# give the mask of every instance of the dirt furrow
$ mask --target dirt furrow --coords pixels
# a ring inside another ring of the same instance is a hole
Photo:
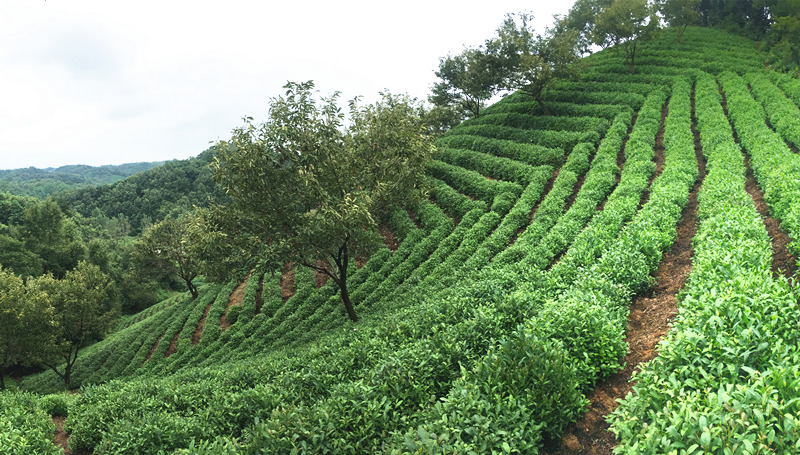
[[[797,270],[797,262],[789,250],[790,237],[781,229],[779,221],[770,215],[768,205],[766,204],[763,191],[759,187],[750,163],[750,157],[742,147],[742,151],[745,155],[744,162],[746,169],[746,176],[745,189],[751,196],[771,239],[772,251],[772,264],[771,269],[774,277],[783,276],[788,279],[793,277]],[[727,101],[721,86],[719,92],[722,99],[721,103],[726,117],[730,118],[728,114]],[[735,128],[731,123],[732,132],[736,143],[742,145]],[[769,119],[765,117],[766,124],[774,131]]]
[[[215,301],[212,301],[204,310],[202,317],[199,322],[193,334],[192,340],[192,344],[196,345],[200,342],[204,326],[209,312]]]
[[[677,312],[677,294],[682,289],[691,270],[693,252],[692,241],[696,233],[697,221],[698,192],[706,173],[694,112],[694,93],[692,93],[692,131],[694,135],[694,147],[699,169],[699,178],[690,192],[688,203],[677,226],[677,238],[671,248],[664,256],[655,274],[656,283],[647,294],[635,297],[631,305],[626,340],[629,346],[629,351],[624,360],[625,368],[607,379],[587,395],[590,402],[587,412],[579,421],[567,428],[561,440],[547,442],[539,453],[549,455],[581,454],[598,455],[610,455],[617,444],[615,437],[609,430],[609,425],[604,418],[619,406],[617,400],[623,398],[632,388],[631,376],[638,369],[640,364],[656,357],[658,344],[666,335],[669,328],[669,322]]]

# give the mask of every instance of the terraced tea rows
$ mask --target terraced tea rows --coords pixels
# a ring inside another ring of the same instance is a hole
[[[677,227],[699,175],[692,128],[692,85],[696,82],[696,115],[709,173],[702,183],[694,265],[675,327],[612,420],[623,453],[662,453],[671,450],[710,450],[732,443],[744,454],[750,444],[787,450],[798,441],[795,422],[800,384],[797,365],[797,297],[786,282],[771,275],[770,241],[744,185],[744,160],[724,113],[715,79],[698,68],[720,75],[731,117],[770,207],[793,239],[799,214],[794,206],[796,158],[787,144],[796,124],[782,119],[791,102],[791,82],[767,76],[751,43],[718,31],[688,29],[681,45],[669,33],[647,44],[634,76],[612,51],[594,54],[584,82],[559,82],[545,97],[551,116],[543,116],[539,104],[517,93],[486,109],[483,116],[461,124],[439,140],[437,158],[430,166],[431,198],[409,213],[397,209],[385,223],[399,243],[396,250],[383,248],[349,274],[350,293],[363,319],[355,326],[347,322],[333,284],[318,286],[312,270],[294,266],[294,294],[288,299],[279,273],[255,269],[244,283],[205,286],[196,301],[179,297],[147,310],[83,353],[73,375],[82,392],[68,401],[70,447],[102,453],[170,452],[210,453],[532,453],[547,440],[555,440],[585,411],[587,391],[621,368],[632,296],[647,292],[663,255],[675,241]],[[25,380],[23,386],[43,393],[57,390],[58,377],[43,374]],[[28,420],[11,419],[15,428],[46,428],[47,405]]]

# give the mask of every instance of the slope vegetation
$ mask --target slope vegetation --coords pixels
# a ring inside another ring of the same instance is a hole
[[[621,453],[713,452],[754,453],[756,447],[789,454],[797,446],[800,387],[797,296],[782,274],[773,273],[771,241],[745,185],[745,153],[771,212],[792,239],[800,227],[795,195],[799,189],[798,156],[791,150],[794,124],[779,123],[784,109],[791,109],[794,84],[766,71],[753,43],[717,30],[689,28],[679,45],[670,31],[645,44],[634,75],[613,50],[594,54],[581,82],[558,82],[546,96],[551,116],[543,116],[537,103],[517,93],[486,109],[485,115],[461,124],[439,140],[437,158],[430,166],[431,198],[412,212],[395,211],[386,224],[399,246],[380,250],[349,276],[362,321],[350,325],[331,283],[318,287],[312,270],[294,268],[294,295],[283,295],[280,274],[254,270],[245,283],[205,286],[199,299],[175,298],[148,309],[83,354],[73,374],[82,392],[69,402],[66,424],[71,449],[108,453],[537,453],[544,444],[559,440],[586,411],[591,390],[621,369],[631,339],[626,339],[633,298],[653,292],[653,276],[679,234],[679,222],[695,210],[699,223],[690,270],[677,318],[654,360],[643,365],[632,392],[611,417]],[[24,388],[45,393],[57,390],[57,377],[43,374],[24,380]],[[16,425],[44,426],[35,416]],[[700,143],[695,145],[692,124],[697,123]],[[694,235],[681,224],[681,236]]]

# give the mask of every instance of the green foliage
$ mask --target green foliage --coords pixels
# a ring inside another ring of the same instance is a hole
[[[533,98],[542,108],[545,114],[549,115],[549,111],[544,103],[542,95],[555,79],[573,79],[577,77],[580,70],[577,48],[578,31],[573,29],[562,30],[549,28],[544,35],[535,35],[530,23],[533,19],[533,15],[522,13],[517,15],[509,14],[497,31],[497,37],[487,41],[487,47],[501,54],[506,70],[504,88],[512,92],[519,91]]]
[[[192,242],[189,236],[189,225],[194,222],[191,216],[187,215],[180,218],[167,218],[147,228],[137,240],[133,248],[133,260],[138,264],[138,268],[145,276],[150,275],[158,277],[165,275],[176,275],[184,281],[193,298],[197,298],[198,292],[193,280],[197,277],[199,268],[197,253],[192,250]]]
[[[635,59],[637,55],[637,49],[642,42],[650,38],[658,28],[659,19],[648,0],[615,0],[609,5],[604,7],[596,17],[592,37],[594,43],[603,47],[618,46],[623,50],[625,57],[625,62],[629,65],[631,73],[635,73]]]
[[[467,117],[478,117],[486,102],[500,90],[504,81],[503,62],[498,56],[491,53],[482,45],[481,47],[466,48],[459,54],[440,58],[439,67],[435,74],[441,80],[433,86],[429,101],[440,110],[450,109],[452,113],[447,120],[452,123],[446,126],[451,127]]]
[[[235,220],[234,230],[226,235],[244,238],[260,247],[260,260],[276,265],[286,262],[294,262],[325,273],[339,286],[341,298],[352,320],[357,321],[347,290],[347,271],[350,257],[364,256],[374,251],[377,243],[377,223],[391,207],[412,205],[423,196],[424,170],[433,152],[432,139],[425,134],[411,99],[384,94],[381,102],[365,107],[350,102],[350,124],[346,129],[334,96],[319,103],[312,96],[313,82],[287,85],[286,98],[272,99],[269,121],[259,126],[250,123],[236,130],[231,141],[219,145],[221,151],[214,164],[215,178],[225,189],[233,204],[217,213],[225,218]]]
[[[214,148],[210,148],[196,157],[184,160],[175,160],[167,162],[162,165],[134,175],[116,183],[66,191],[55,195],[54,199],[63,207],[73,209],[86,218],[94,216],[99,212],[111,219],[121,214],[130,222],[130,234],[140,234],[145,227],[170,215],[179,215],[189,210],[194,206],[207,206],[209,200],[224,200],[224,195],[212,180],[212,173],[208,166],[216,153]]]
[[[50,417],[43,408],[40,401],[35,395],[24,393],[11,393],[0,390],[0,452],[10,455],[55,455],[63,453],[63,450],[54,445],[52,439],[55,428]]]
[[[54,342],[52,326],[53,316],[53,309],[46,294],[25,285],[22,279],[0,267],[0,326],[2,330],[0,334],[0,389],[5,389],[5,374],[8,368],[17,365],[28,366],[42,360],[41,355],[49,349]]]
[[[84,187],[111,184],[124,179],[134,174],[146,171],[164,163],[158,162],[150,163],[135,163],[94,167],[82,165],[63,166],[58,168],[39,169],[31,167],[26,169],[0,170],[0,192],[6,191],[13,194],[23,196],[31,196],[42,199],[66,190],[76,190]]]
[[[63,379],[65,387],[69,388],[72,368],[77,360],[80,349],[90,342],[101,339],[111,326],[119,310],[109,298],[110,285],[106,275],[102,273],[98,267],[81,261],[75,269],[68,271],[60,281],[49,274],[35,280],[33,287],[46,293],[54,310],[53,315],[54,324],[52,328],[56,343],[43,352],[43,363],[52,369]],[[64,362],[63,367],[59,372],[60,362]]]
[[[702,1],[698,0],[659,0],[657,7],[670,27],[675,27],[678,29],[677,36],[677,41],[680,42],[683,34],[689,25],[696,25],[700,18],[700,12],[699,7]]]
[[[65,215],[57,204],[51,200],[29,206],[25,211],[20,231],[26,249],[41,258],[44,273],[53,273],[56,277],[63,277],[67,271],[73,269],[79,261],[86,258],[87,248],[80,237],[77,226],[73,220]]]

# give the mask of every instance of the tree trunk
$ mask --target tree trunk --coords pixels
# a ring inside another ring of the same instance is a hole
[[[355,312],[353,305],[350,299],[346,284],[343,281],[340,285],[340,291],[341,299],[344,304],[348,314],[352,322],[358,322],[358,317]]]
[[[4,390],[6,389],[5,382],[5,368],[1,367],[0,368],[0,390]]]
[[[194,285],[192,281],[187,279],[185,281],[193,299],[197,299],[199,294],[198,293],[197,287]]]
[[[347,239],[344,244],[340,247],[339,256],[333,259],[339,269],[338,280],[335,280],[340,289],[340,297],[345,306],[349,317],[352,322],[358,322],[358,318],[355,312],[354,307],[350,299],[347,287],[347,278],[349,259],[347,244]]]
[[[545,116],[548,116],[552,115],[551,113],[543,101],[541,97],[535,99],[542,110],[542,111]]]
[[[64,381],[66,391],[70,389],[71,365],[68,364],[65,368]]]

